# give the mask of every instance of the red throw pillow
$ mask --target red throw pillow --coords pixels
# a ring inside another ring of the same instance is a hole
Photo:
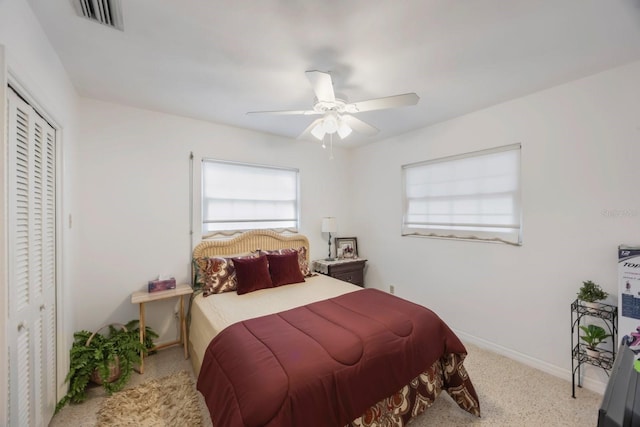
[[[269,273],[267,257],[263,255],[255,258],[233,258],[237,282],[237,294],[244,294],[262,289],[274,287]]]
[[[296,249],[292,248],[279,249],[273,250],[263,250],[259,249],[256,251],[260,254],[267,254],[265,255],[274,254],[285,254],[294,252],[298,252],[298,259],[299,265],[301,272],[304,277],[309,277],[314,275],[310,269],[307,257],[307,249],[304,245]]]
[[[279,286],[289,284],[304,282],[305,280],[301,272],[298,259],[298,253],[295,251],[285,254],[267,254],[268,262],[269,272],[273,286]]]

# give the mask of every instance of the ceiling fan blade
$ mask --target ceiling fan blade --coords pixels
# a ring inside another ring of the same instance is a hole
[[[312,71],[306,71],[306,75],[312,86],[318,101],[335,102],[335,95],[332,80],[330,74],[323,72],[314,70]]]
[[[279,115],[315,115],[322,114],[313,110],[281,110],[279,111],[254,111],[245,113],[248,115],[258,114]]]
[[[297,138],[298,139],[315,140],[318,139],[314,137],[311,132],[314,128],[322,122],[323,118],[318,118],[311,123]]]
[[[401,107],[406,106],[416,105],[420,99],[417,94],[412,93],[398,95],[373,99],[347,104],[344,109],[350,113],[354,113],[377,110]]]
[[[359,133],[369,136],[376,135],[379,131],[379,129],[353,116],[344,113],[341,117],[342,121],[346,123],[349,127]]]

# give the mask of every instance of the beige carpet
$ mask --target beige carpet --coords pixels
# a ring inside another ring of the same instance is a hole
[[[198,427],[202,426],[202,417],[197,393],[190,375],[185,370],[159,379],[148,381],[139,386],[116,393],[105,400],[97,415],[97,427],[126,426],[154,427],[167,426],[189,426]]]
[[[571,397],[571,378],[569,374],[566,379],[556,377],[479,347],[465,343],[468,353],[465,365],[479,395],[482,417],[477,418],[459,409],[452,399],[444,391],[436,400],[431,408],[410,423],[408,427],[454,426],[523,427],[596,427],[598,411],[603,396],[586,389],[576,387],[576,399]]]
[[[509,426],[528,427],[548,426],[595,427],[597,423],[597,412],[603,396],[584,389],[576,389],[576,399],[571,398],[571,378],[568,374],[566,379],[557,378],[504,357],[470,344],[466,344],[469,355],[465,365],[479,395],[482,413],[482,418],[475,417],[461,410],[446,393],[442,393],[431,408],[411,422],[408,427],[488,426],[493,427]],[[180,346],[161,351],[145,360],[145,375],[133,374],[128,387],[134,388],[156,378],[162,378],[185,369],[194,382],[189,360],[185,360]],[[101,406],[108,398],[101,387],[94,387],[89,392],[89,399],[82,404],[68,405],[54,417],[49,427],[95,427],[97,420],[97,414]],[[211,427],[211,422],[208,411],[200,394],[198,393],[199,405],[204,427]]]

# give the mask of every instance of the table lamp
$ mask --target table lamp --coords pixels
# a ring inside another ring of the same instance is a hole
[[[332,261],[335,259],[331,257],[331,233],[335,233],[337,230],[337,221],[335,217],[324,217],[322,220],[322,233],[329,233],[328,244],[328,257],[324,259],[327,261]]]

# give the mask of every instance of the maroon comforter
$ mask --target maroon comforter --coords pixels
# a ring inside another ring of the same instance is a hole
[[[396,392],[437,361],[449,354],[465,354],[466,350],[457,337],[435,313],[423,307],[374,289],[365,289],[283,312],[240,322],[230,326],[217,335],[207,348],[196,387],[204,395],[215,427],[252,426],[343,426],[361,415],[371,406]],[[478,401],[470,382],[465,389]]]

